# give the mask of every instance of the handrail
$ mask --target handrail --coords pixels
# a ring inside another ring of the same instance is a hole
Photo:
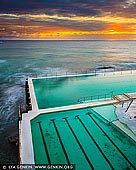
[[[109,125],[110,125],[111,121],[109,120],[108,120],[101,115],[97,112],[92,109],[87,109],[89,110],[89,114],[88,115],[92,114],[99,119],[105,123]]]
[[[113,68],[115,69],[108,71],[110,70],[104,69],[95,68],[91,68],[89,69],[84,71],[72,72],[74,73],[67,71],[62,73],[60,72],[54,72],[54,74],[49,74],[45,73],[45,75],[39,76],[41,75],[37,76],[39,75],[37,73],[31,74],[33,78],[42,77],[47,77],[45,78],[51,77],[55,77],[57,78],[61,76],[65,77],[64,76],[68,77],[69,75],[73,76],[82,75],[87,75],[91,74],[95,76],[100,73],[103,73],[105,77],[106,72],[107,73],[110,72],[114,74],[114,73],[119,72],[120,72],[121,75],[123,75],[123,72],[130,71],[131,75],[133,71],[136,71],[136,69],[126,69],[128,70],[123,69],[119,69]]]
[[[88,101],[101,100],[105,100],[110,98],[110,100],[113,96],[114,91],[110,92],[112,93],[104,94],[96,95],[90,96],[86,96],[78,98],[77,102],[78,100],[78,103],[80,103]]]

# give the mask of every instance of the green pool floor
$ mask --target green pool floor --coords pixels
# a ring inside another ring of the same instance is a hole
[[[94,114],[91,109],[82,109],[78,110],[73,110],[48,114],[42,114],[37,117],[31,121],[31,126],[33,142],[35,164],[76,164],[76,170],[92,170],[90,169],[99,170],[113,170],[111,169],[120,170],[135,169],[136,165],[136,143],[132,140],[116,129],[105,122]],[[111,118],[115,120],[115,117]]]

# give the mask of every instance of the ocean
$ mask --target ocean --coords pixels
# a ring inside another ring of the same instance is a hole
[[[17,133],[18,121],[18,107],[20,104],[22,108],[25,109],[25,79],[28,77],[44,76],[53,75],[73,74],[82,73],[87,73],[97,68],[108,67],[115,68],[115,70],[119,70],[136,69],[136,41],[52,41],[27,41],[0,41],[0,163],[17,163],[17,151],[16,146],[8,143],[8,137]]]

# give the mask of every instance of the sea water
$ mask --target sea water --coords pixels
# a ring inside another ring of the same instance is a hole
[[[117,71],[118,70],[136,69],[136,41],[2,41],[0,44],[0,163],[17,163],[17,154],[16,147],[8,143],[8,136],[15,134],[17,132],[18,112],[18,106],[21,105],[22,109],[25,109],[25,79],[28,77],[43,76],[52,75],[56,75],[79,73],[84,73],[99,67],[108,66],[114,67]]]

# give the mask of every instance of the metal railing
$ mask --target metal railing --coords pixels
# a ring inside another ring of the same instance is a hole
[[[111,121],[112,120],[108,120],[101,115],[97,112],[91,109],[90,111],[89,109],[89,114],[92,114],[93,115],[105,123],[109,125],[110,125]]]
[[[111,91],[113,92],[107,94],[103,94],[91,96],[86,96],[78,98],[77,102],[80,103],[87,102],[97,101],[101,101],[105,100],[103,101],[108,100],[113,98],[111,97],[113,97],[115,92]]]
[[[122,69],[115,69],[115,68],[111,70],[105,69],[106,70],[96,69],[92,69],[84,71],[71,72],[67,71],[65,73],[63,72],[64,73],[59,72],[49,73],[51,74],[47,73],[46,72],[43,76],[43,73],[42,75],[34,73],[35,74],[31,74],[30,78],[32,76],[34,78],[43,77],[47,77],[47,78],[52,76],[57,78],[58,77],[62,76],[63,77],[73,76],[86,75],[90,75],[95,76],[99,74],[103,74],[105,77],[106,73],[112,72],[114,75],[117,71],[118,73],[119,71],[120,75],[123,75],[124,72],[129,71],[130,71],[130,75],[131,74],[135,71],[136,71],[136,69],[126,69],[128,70]]]

